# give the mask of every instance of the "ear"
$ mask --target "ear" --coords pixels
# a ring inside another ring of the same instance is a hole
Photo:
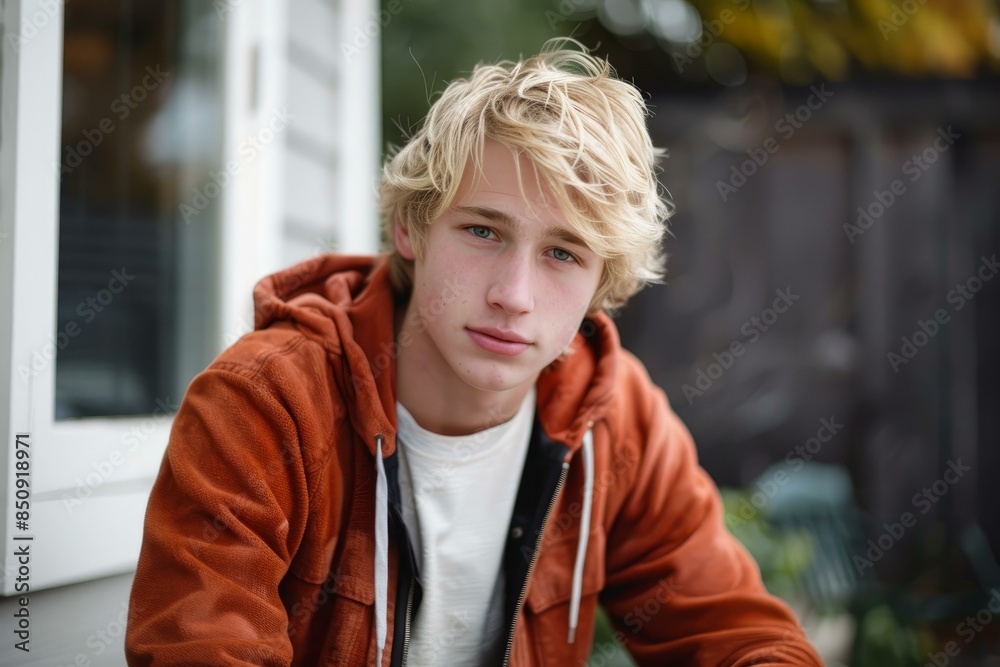
[[[396,248],[399,253],[404,259],[411,260],[415,260],[415,255],[409,233],[405,226],[397,219],[394,228],[394,240]]]

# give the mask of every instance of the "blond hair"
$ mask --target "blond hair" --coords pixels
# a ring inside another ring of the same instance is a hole
[[[387,240],[391,246],[396,224],[405,225],[418,258],[422,256],[428,226],[452,204],[469,158],[480,175],[484,140],[493,139],[530,158],[553,193],[570,226],[606,264],[589,309],[615,310],[648,283],[662,281],[665,261],[661,242],[672,207],[660,192],[655,161],[664,151],[654,148],[645,124],[646,104],[636,87],[617,78],[609,63],[583,52],[558,47],[568,41],[584,48],[577,42],[563,38],[548,41],[540,54],[526,60],[476,66],[469,77],[451,82],[406,145],[386,161],[378,192]],[[389,259],[393,285],[400,293],[409,293],[413,279],[413,263],[391,248]]]

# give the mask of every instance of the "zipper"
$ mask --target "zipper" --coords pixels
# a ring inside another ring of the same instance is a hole
[[[404,630],[404,639],[401,663],[401,667],[405,666],[407,656],[411,630],[410,629],[410,625],[412,602],[415,584],[413,579],[411,577],[407,597],[407,603]]]
[[[411,625],[412,609],[416,583],[415,565],[412,556],[412,551],[407,530],[402,517],[390,501],[389,508],[390,517],[399,524],[399,531],[402,535],[400,549],[406,552],[405,557],[409,564],[407,568],[410,572],[410,576],[407,591],[406,605],[404,621],[403,644],[402,653],[400,658],[399,667],[404,667],[406,663],[411,632]],[[401,570],[405,567],[400,563]],[[401,555],[401,559],[405,556]]]
[[[545,513],[530,563],[515,606],[513,619],[510,627],[508,640],[502,666],[507,667],[509,661],[514,639],[514,633],[518,617],[523,604],[528,582],[535,566],[540,548],[541,543],[548,520],[565,482],[570,465],[568,461],[564,461],[557,486]]]

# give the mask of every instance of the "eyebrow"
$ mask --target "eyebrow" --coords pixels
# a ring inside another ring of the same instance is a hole
[[[471,214],[485,219],[515,231],[521,229],[521,224],[517,219],[505,212],[494,208],[479,206],[458,206],[457,209],[461,212]],[[544,233],[547,238],[552,238],[590,250],[586,242],[579,236],[571,230],[559,227],[550,226],[546,228]]]

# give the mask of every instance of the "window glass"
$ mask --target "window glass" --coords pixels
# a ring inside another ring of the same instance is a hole
[[[55,419],[150,414],[175,406],[193,376],[210,362],[215,353],[218,273],[220,187],[210,177],[221,166],[222,108],[222,24],[212,3],[90,0],[65,4],[62,136],[57,170],[60,174]]]

